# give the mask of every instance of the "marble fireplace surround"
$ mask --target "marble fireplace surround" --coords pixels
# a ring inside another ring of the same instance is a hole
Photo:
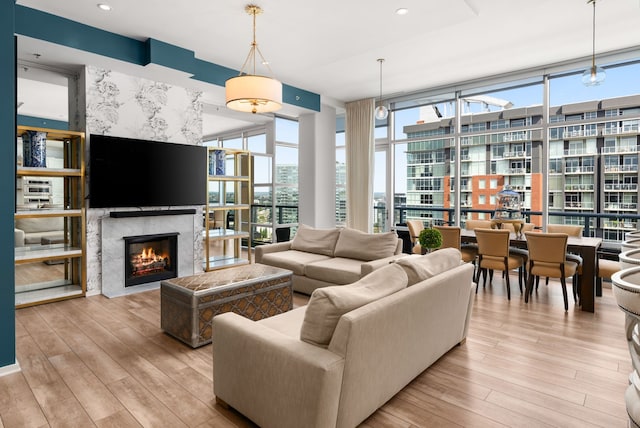
[[[169,233],[178,233],[177,245],[178,263],[178,277],[194,275],[194,214],[171,214],[165,212],[161,215],[149,215],[130,217],[103,217],[101,221],[102,243],[102,294],[110,298],[143,291],[160,288],[160,281],[151,282],[132,286],[125,287],[125,236],[133,236]]]

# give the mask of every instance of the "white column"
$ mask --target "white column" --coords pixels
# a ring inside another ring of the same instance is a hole
[[[336,113],[335,108],[325,105],[321,105],[321,112],[306,114],[299,116],[299,223],[315,227],[326,228],[335,227],[336,169],[335,165],[336,159],[335,155]]]

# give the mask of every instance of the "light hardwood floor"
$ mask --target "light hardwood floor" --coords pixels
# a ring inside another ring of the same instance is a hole
[[[569,312],[565,314],[559,283],[551,281],[548,287],[543,285],[526,306],[515,285],[511,301],[507,301],[502,278],[497,275],[492,286],[480,290],[476,298],[468,341],[452,350],[419,376],[363,423],[362,427],[487,427],[492,426],[535,427],[626,427],[627,421],[623,397],[631,366],[623,330],[624,316],[615,303],[610,289],[605,289],[603,298],[597,298],[595,314],[583,313],[571,304]],[[194,350],[164,334],[160,329],[159,294],[158,290],[111,299],[98,295],[17,310],[17,353],[22,372],[0,377],[0,427],[182,427],[245,427],[253,425],[239,414],[216,405],[212,389],[212,345]],[[296,296],[295,305],[306,303],[305,296]]]

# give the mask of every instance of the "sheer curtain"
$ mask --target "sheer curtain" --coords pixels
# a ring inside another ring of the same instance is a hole
[[[346,127],[345,131],[346,167],[346,195],[347,227],[353,228],[366,232],[372,232],[372,220],[370,212],[373,202],[373,187],[374,143],[374,118],[375,98],[351,102],[346,104]]]

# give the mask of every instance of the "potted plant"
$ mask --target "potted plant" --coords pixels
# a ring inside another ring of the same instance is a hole
[[[419,233],[418,240],[422,249],[422,254],[426,254],[427,252],[431,252],[433,249],[438,248],[442,245],[442,236],[439,230],[431,228],[425,228]]]

